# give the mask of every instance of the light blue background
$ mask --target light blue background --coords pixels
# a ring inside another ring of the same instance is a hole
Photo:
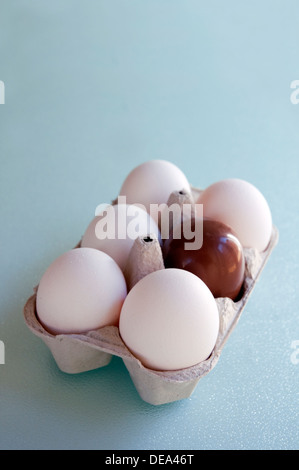
[[[291,362],[292,342],[299,339],[298,292],[299,106],[290,103],[291,82],[299,78],[299,4],[297,0],[254,0],[249,2],[236,0],[126,0],[51,0],[0,0],[0,78],[5,84],[5,105],[0,105],[0,267],[0,338],[5,344],[5,364],[0,366],[0,449],[299,449],[298,406],[299,365]],[[280,239],[215,369],[199,383],[191,398],[159,407],[148,405],[140,399],[121,360],[116,357],[107,368],[69,377],[58,370],[46,346],[26,328],[22,314],[23,306],[46,268],[56,257],[76,244],[93,216],[95,207],[116,197],[122,183],[129,171],[142,162],[154,158],[167,159],[179,166],[194,185],[203,187],[226,177],[239,177],[254,183],[268,199]]]

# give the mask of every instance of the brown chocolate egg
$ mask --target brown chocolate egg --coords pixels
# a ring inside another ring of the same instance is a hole
[[[202,219],[202,224],[196,223],[194,218],[189,220],[190,226],[190,232],[194,233],[194,230],[199,228],[203,230],[202,237],[202,246],[197,249],[187,249],[188,245],[192,244],[192,239],[186,239],[184,235],[183,225],[187,221],[181,221],[181,231],[176,230],[176,236],[172,230],[168,239],[164,240],[163,247],[163,255],[165,268],[177,268],[186,270],[198,276],[209,288],[215,298],[222,297],[228,297],[233,300],[237,300],[241,290],[244,281],[245,271],[245,260],[242,245],[232,230],[227,225],[211,219],[206,218]],[[177,233],[181,234],[179,239]]]

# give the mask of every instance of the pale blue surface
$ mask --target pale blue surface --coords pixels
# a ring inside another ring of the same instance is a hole
[[[299,106],[290,102],[290,83],[299,78],[299,4],[297,0],[271,1],[122,0],[90,1],[66,0],[36,1],[0,0],[0,78],[5,84],[5,105],[0,106],[0,175],[1,213],[0,238],[1,282],[0,339],[5,343],[6,363],[0,366],[0,449],[39,449],[287,449],[299,447],[298,414],[299,365],[291,362],[292,342],[299,339],[298,304],[298,208]],[[215,369],[201,381],[190,399],[158,407],[146,404],[139,397],[121,360],[116,357],[107,368],[75,376],[67,376],[59,371],[44,344],[29,332],[22,318],[23,305],[46,268],[57,256],[77,243],[99,203],[108,202],[116,196],[127,173],[139,163],[154,158],[168,159],[179,166],[194,185],[203,187],[224,177],[241,177],[255,184],[267,198],[280,233],[280,241],[263,272],[251,298]]]

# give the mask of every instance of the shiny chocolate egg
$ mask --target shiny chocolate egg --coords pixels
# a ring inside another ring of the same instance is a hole
[[[177,268],[186,270],[198,276],[209,288],[215,298],[222,297],[228,297],[233,300],[237,300],[240,294],[244,280],[245,274],[245,260],[242,245],[231,228],[224,224],[214,220],[206,218],[201,219],[201,224],[196,223],[196,218],[189,219],[190,227],[190,233],[194,233],[194,230],[202,230],[202,244],[200,248],[192,249],[192,238],[185,238],[183,226],[186,221],[181,221],[181,231],[176,228],[174,237],[174,230],[172,230],[168,239],[164,240],[163,247],[163,255],[165,268]]]

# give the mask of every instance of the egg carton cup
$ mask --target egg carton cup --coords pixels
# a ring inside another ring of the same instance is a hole
[[[153,405],[161,405],[190,397],[195,389],[200,379],[207,375],[216,365],[226,342],[237,324],[247,302],[273,249],[278,241],[278,229],[273,225],[271,238],[267,249],[261,253],[254,249],[244,249],[245,261],[245,278],[240,299],[236,301],[226,298],[216,298],[219,314],[220,324],[218,337],[214,349],[207,359],[191,367],[173,371],[158,371],[147,368],[133,355],[123,341],[117,326],[108,326],[84,333],[78,334],[62,334],[54,335],[45,330],[39,321],[36,310],[36,297],[38,286],[34,288],[34,292],[24,305],[24,318],[26,324],[33,334],[40,338],[48,347],[59,369],[67,374],[76,374],[100,368],[108,365],[113,356],[121,357],[139,395],[146,402]],[[160,244],[155,235],[137,238],[131,250],[126,270],[124,272],[129,290],[144,276],[156,270],[165,269]],[[169,197],[169,202],[176,201],[183,204],[188,200],[189,195],[181,191]],[[202,191],[192,187],[192,200]]]

